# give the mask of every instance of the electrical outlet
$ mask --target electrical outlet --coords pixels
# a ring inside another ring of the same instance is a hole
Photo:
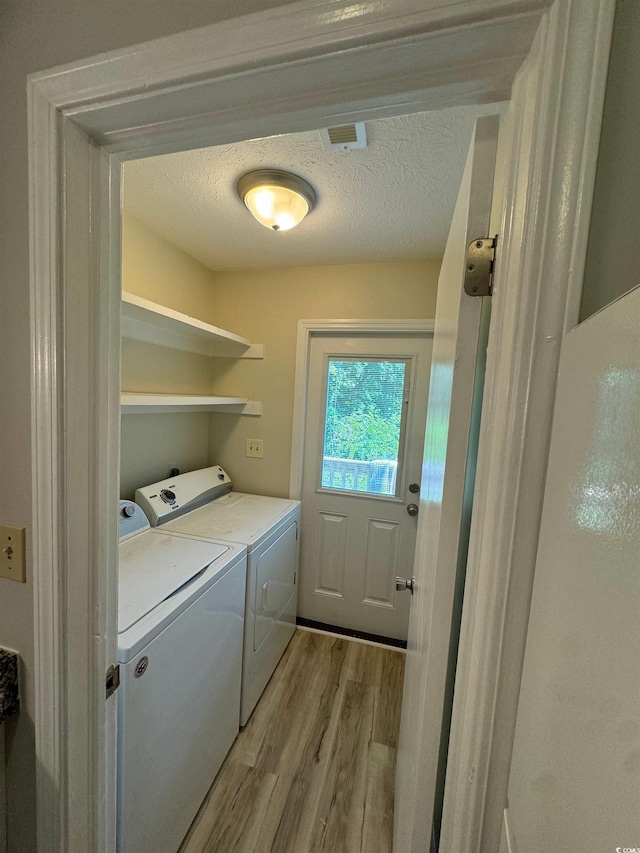
[[[25,527],[5,524],[0,524],[0,577],[23,583],[26,583],[25,549]]]
[[[248,457],[259,458],[263,458],[263,440],[257,439],[246,439],[245,448],[245,455]]]

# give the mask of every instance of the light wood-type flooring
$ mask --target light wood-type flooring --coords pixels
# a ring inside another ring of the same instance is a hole
[[[399,652],[298,629],[245,729],[240,733],[217,780],[181,848],[182,853],[391,853],[395,763],[405,656]]]

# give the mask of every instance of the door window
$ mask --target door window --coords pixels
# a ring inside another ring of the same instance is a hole
[[[324,436],[320,485],[323,490],[335,490],[383,496],[396,496],[398,491],[397,474],[402,455],[408,395],[408,380],[407,359],[351,358],[342,356],[327,358]]]

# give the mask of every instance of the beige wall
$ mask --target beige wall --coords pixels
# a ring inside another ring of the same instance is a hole
[[[149,229],[137,219],[125,213],[122,220],[122,289],[191,316],[211,322],[211,289],[215,273]],[[126,163],[124,170],[126,188]]]
[[[238,490],[281,496],[288,496],[297,324],[298,319],[392,318],[434,318],[439,260],[417,263],[367,264],[240,272],[216,273],[213,291],[214,322],[265,345],[264,361],[216,361],[214,368],[214,388],[217,393],[245,395],[263,402],[263,414],[260,418],[219,415],[211,417],[209,462],[222,464],[229,472]],[[261,438],[264,442],[264,459],[245,457],[245,438]]]
[[[151,231],[133,217],[124,215],[122,226],[122,285],[124,290],[203,320],[211,320],[213,272]],[[156,415],[123,415],[121,422],[121,498],[133,499],[136,488],[168,477],[170,469],[191,470],[207,466],[209,417],[205,412]],[[212,361],[207,357],[124,338],[122,344],[122,390],[132,392],[202,394],[211,393]]]
[[[281,496],[288,496],[297,323],[298,319],[375,318],[433,318],[439,262],[370,264],[224,273],[214,273],[128,215],[123,218],[122,238],[122,289],[221,326],[265,345],[264,361],[215,359],[124,338],[122,345],[122,391],[246,396],[263,402],[263,415],[259,418],[223,414],[123,415],[121,431],[121,497],[132,499],[136,488],[167,477],[172,466],[187,471],[217,462],[229,470],[237,489]],[[245,438],[262,438],[265,443],[263,460],[245,457]]]
[[[637,253],[640,242],[640,109],[638,105],[638,92],[640,87],[640,4],[637,0],[617,0],[598,161],[581,309],[581,321],[640,283],[640,270]]]
[[[176,413],[156,415],[126,415],[122,417],[121,440],[121,481],[120,492],[122,498],[133,499],[136,488],[156,482],[169,476],[170,469],[175,467],[184,472],[206,467],[208,463],[208,447],[209,415],[205,413]]]

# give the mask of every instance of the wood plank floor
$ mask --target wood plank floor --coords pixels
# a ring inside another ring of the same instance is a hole
[[[301,630],[297,631],[245,729],[240,733],[217,780],[178,853],[387,853],[391,853],[395,763],[405,656],[400,652]]]

